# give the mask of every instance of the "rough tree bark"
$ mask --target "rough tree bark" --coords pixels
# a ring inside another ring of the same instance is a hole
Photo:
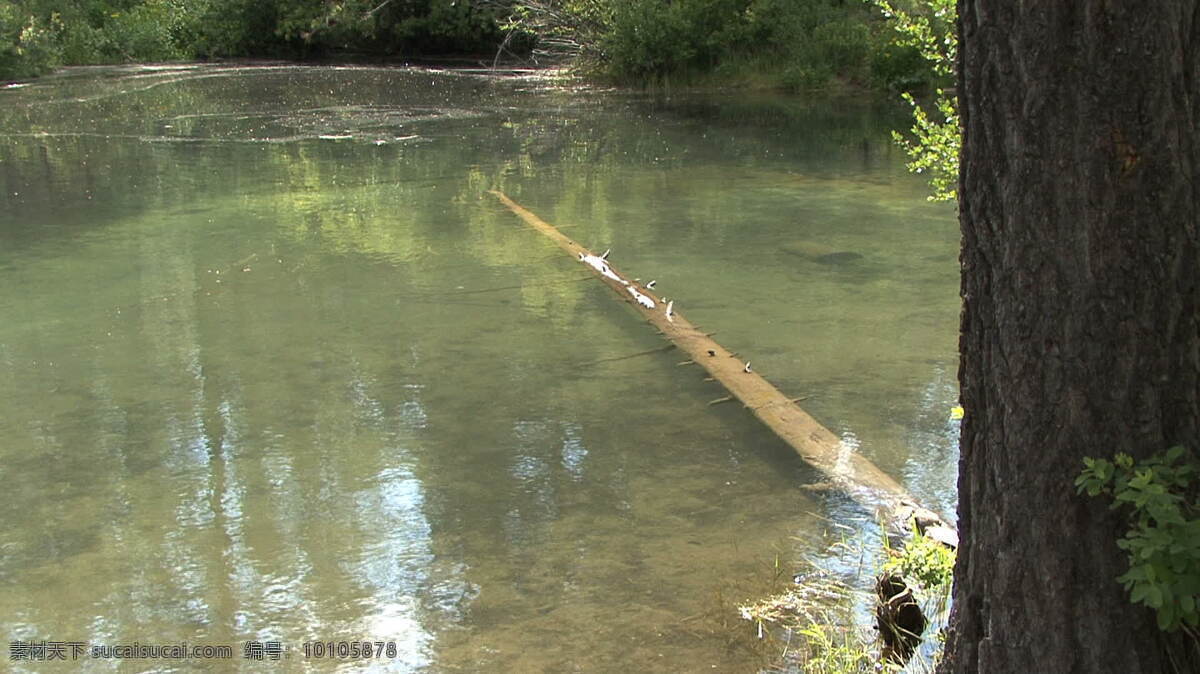
[[[1198,221],[1200,151],[1200,18],[1197,0],[1116,1],[1112,0],[960,0],[959,94],[964,135],[959,188],[962,247],[961,397],[965,408],[959,487],[961,536],[946,672],[1123,672],[1198,671],[1193,644],[1158,632],[1152,611],[1132,605],[1115,579],[1125,568],[1124,553],[1115,546],[1123,525],[1101,500],[1077,496],[1072,482],[1082,468],[1081,458],[1126,451],[1139,458],[1181,443],[1198,449],[1200,367]],[[1173,664],[1168,652],[1181,653],[1184,660]]]

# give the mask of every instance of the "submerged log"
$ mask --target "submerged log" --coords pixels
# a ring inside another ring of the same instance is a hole
[[[665,300],[652,290],[621,274],[607,259],[607,253],[596,255],[500,192],[493,189],[491,193],[513,212],[595,273],[600,280],[616,292],[696,364],[702,367],[733,396],[797,452],[802,459],[822,472],[838,487],[858,503],[878,513],[889,528],[902,534],[909,533],[914,519],[923,531],[953,545],[957,545],[957,533],[935,513],[918,505],[901,485],[851,448],[756,372],[745,362],[684,318],[672,301]]]

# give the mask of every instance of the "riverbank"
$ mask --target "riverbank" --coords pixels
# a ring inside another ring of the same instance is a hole
[[[151,0],[94,0],[85,8],[32,1],[0,8],[0,81],[32,78],[61,66],[148,62],[209,61],[231,58],[283,58],[308,64],[348,58],[356,62],[416,63],[435,57],[492,67],[502,62],[530,68],[563,63],[588,80],[638,88],[740,88],[808,92],[851,87],[874,90],[907,91],[926,86],[933,77],[916,48],[897,44],[893,27],[878,8],[815,0],[785,3],[774,0],[689,0],[672,3],[617,3],[606,0],[566,3],[514,0],[479,3],[377,3],[354,0],[311,6],[299,0],[208,0],[177,7]]]
[[[742,621],[727,628],[742,647],[762,657],[761,667],[768,671],[813,674],[865,674],[886,671],[932,672],[941,658],[951,602],[950,597],[955,552],[918,533],[896,549],[883,537],[874,542],[863,536],[834,543],[820,561],[807,561],[803,567],[790,573],[777,554],[752,581],[725,594],[751,597],[738,605],[724,607],[724,611],[735,611]],[[888,588],[903,587],[902,592],[885,595]]]

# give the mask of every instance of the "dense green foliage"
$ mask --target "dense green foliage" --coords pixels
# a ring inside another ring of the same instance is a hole
[[[861,86],[907,90],[931,79],[932,73],[915,45],[898,43],[884,17],[863,2],[836,0],[287,0],[20,0],[0,3],[0,79],[32,76],[58,65],[257,56],[302,58],[347,53],[395,58],[448,54],[523,55],[569,57],[595,75],[626,83],[715,82],[807,90],[838,82]]]
[[[769,85],[794,90],[821,88],[835,81],[875,87],[910,88],[930,79],[931,72],[916,48],[896,42],[885,19],[864,3],[839,0],[686,0],[633,2],[628,0],[518,0],[509,29],[530,32],[550,51],[577,57],[595,73],[623,82],[647,83],[692,82],[709,78],[719,81]]]
[[[914,524],[913,534],[899,551],[889,556],[883,567],[884,571],[897,574],[925,589],[944,593],[948,592],[952,580],[956,555],[954,550],[922,534]]]
[[[20,78],[38,74],[58,65],[244,56],[318,56],[340,53],[405,57],[436,54],[492,54],[503,37],[497,23],[498,12],[508,12],[504,3],[486,5],[456,0],[85,0],[76,3],[59,0],[19,0],[0,3],[0,78]]]
[[[1085,458],[1085,468],[1076,480],[1078,491],[1093,496],[1104,494],[1113,498],[1112,507],[1122,509],[1128,514],[1130,529],[1117,545],[1128,553],[1129,570],[1117,579],[1130,591],[1130,600],[1156,610],[1159,628],[1168,631],[1200,627],[1200,504],[1197,499],[1200,488],[1200,462],[1194,454],[1177,445],[1166,452],[1136,463],[1128,454],[1119,453],[1111,460]]]
[[[936,201],[952,200],[956,198],[961,133],[959,128],[957,98],[938,87],[933,105],[936,114],[928,113],[907,91],[901,95],[913,108],[914,125],[911,129],[914,140],[907,139],[897,132],[893,134],[896,141],[912,157],[908,167],[913,173],[927,174],[932,192],[930,199]],[[957,17],[955,0],[912,0],[909,9],[900,8],[900,3],[887,0],[871,0],[891,22],[898,35],[896,45],[917,49],[922,57],[929,62],[936,77],[943,83],[954,79],[957,48],[955,25]]]
[[[53,65],[56,61],[57,46],[54,40],[56,22],[49,17],[39,18],[22,11],[17,6],[7,2],[0,2],[0,78],[16,78],[27,77],[39,74]]]

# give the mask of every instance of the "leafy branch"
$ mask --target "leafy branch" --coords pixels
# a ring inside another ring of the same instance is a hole
[[[1123,509],[1128,513],[1130,528],[1116,544],[1128,554],[1129,570],[1117,578],[1130,593],[1130,601],[1156,610],[1159,629],[1170,632],[1183,629],[1193,635],[1200,624],[1200,505],[1196,502],[1200,487],[1200,460],[1183,447],[1177,446],[1137,463],[1128,454],[1118,453],[1112,460],[1084,458],[1085,468],[1075,482],[1078,492],[1094,496],[1104,494],[1113,498],[1112,509]]]
[[[956,200],[961,135],[956,97],[938,88],[934,106],[941,119],[932,116],[907,92],[902,97],[912,106],[914,122],[911,132],[915,140],[911,140],[894,131],[893,137],[912,159],[906,166],[911,172],[927,175],[932,192],[930,201]],[[907,12],[896,7],[888,0],[872,0],[890,22],[898,35],[895,42],[902,46],[916,47],[940,77],[949,79],[954,77],[957,51],[957,38],[955,34],[956,10],[955,0],[917,0],[916,7],[920,12]]]

